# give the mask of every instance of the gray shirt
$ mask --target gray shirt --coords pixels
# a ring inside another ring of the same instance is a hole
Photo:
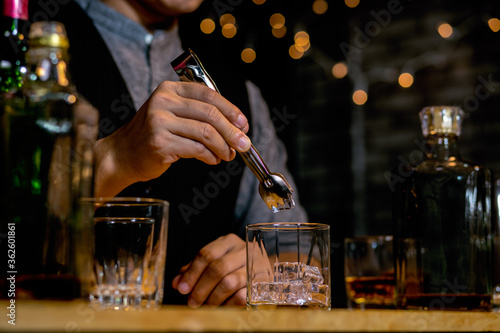
[[[131,94],[136,110],[140,107],[159,84],[165,80],[178,81],[178,77],[171,67],[170,62],[183,52],[177,26],[169,30],[157,30],[152,33],[148,32],[145,28],[112,9],[99,1],[91,0],[75,0],[88,14],[110,50]],[[277,137],[274,125],[271,120],[269,109],[257,87],[249,81],[246,84],[248,90],[252,124],[252,141],[271,171],[282,173],[293,188],[297,188],[286,166],[287,155],[284,145]],[[307,214],[299,202],[297,192],[293,193],[296,204],[295,209],[273,213],[262,200],[258,192],[258,181],[248,168],[245,168],[235,208],[235,220],[242,234],[245,225],[250,224],[268,222],[286,221],[307,222]]]

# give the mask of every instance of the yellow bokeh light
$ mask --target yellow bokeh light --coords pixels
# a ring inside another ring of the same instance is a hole
[[[316,0],[313,2],[312,9],[314,13],[319,15],[323,14],[327,11],[328,7],[328,3],[324,0]]]
[[[232,38],[236,35],[237,31],[236,26],[232,24],[225,24],[222,28],[222,33],[224,37],[228,38]]]
[[[75,95],[74,94],[70,94],[66,96],[66,98],[67,102],[71,104],[75,103],[77,99]]]
[[[296,59],[300,59],[303,55],[305,53],[297,49],[295,44],[289,48],[289,54],[291,58]]]
[[[352,98],[354,103],[358,105],[362,105],[366,103],[368,97],[366,92],[362,90],[358,90],[354,92]]]
[[[245,63],[249,63],[253,62],[256,58],[256,52],[251,48],[245,48],[241,53],[241,58]]]
[[[253,0],[254,3],[258,5],[264,4],[266,0]]]
[[[488,24],[490,28],[493,32],[498,32],[500,29],[500,20],[497,18],[492,18],[488,20]]]
[[[300,31],[295,34],[294,39],[296,44],[303,47],[309,44],[309,34],[304,31]]]
[[[437,25],[438,34],[439,33],[441,37],[445,38],[449,38],[452,34],[453,33],[453,29],[450,24],[449,24],[445,22],[442,22]]]
[[[220,17],[219,22],[220,26],[222,27],[227,24],[231,24],[234,25],[236,24],[236,20],[234,16],[231,14],[227,13],[225,14],[224,14]]]
[[[281,38],[285,36],[287,31],[286,26],[283,26],[279,29],[277,29],[273,28],[272,31],[273,36],[277,38]]]
[[[279,29],[284,26],[285,22],[285,17],[280,13],[274,13],[270,18],[270,25],[275,29]]]
[[[347,75],[348,71],[348,67],[346,63],[344,62],[339,62],[332,67],[332,74],[335,78],[339,79],[343,78]]]
[[[308,42],[307,44],[303,45],[296,43],[295,44],[296,49],[301,52],[306,52],[310,47],[310,43]]]
[[[398,81],[401,86],[405,88],[406,88],[410,87],[413,83],[414,81],[413,76],[409,73],[402,73],[399,77]]]
[[[361,0],[345,0],[345,3],[348,7],[353,8],[357,7],[359,5],[360,1]]]
[[[204,19],[200,24],[200,28],[203,33],[207,34],[211,34],[215,29],[215,23],[212,19],[206,18],[208,19]]]

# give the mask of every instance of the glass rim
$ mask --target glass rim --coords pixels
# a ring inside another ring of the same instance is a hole
[[[246,227],[247,231],[260,229],[265,230],[329,230],[331,225],[321,223],[301,222],[269,222],[267,223],[259,223],[248,225]]]
[[[94,222],[96,223],[107,222],[111,222],[112,224],[131,223],[139,223],[150,222],[154,224],[155,220],[155,218],[151,217],[138,217],[130,216],[132,217],[114,216],[105,216],[101,217],[94,217]]]
[[[103,205],[110,204],[127,206],[138,205],[138,206],[143,205],[159,204],[169,207],[170,203],[168,201],[161,199],[142,197],[84,197],[80,198],[80,202],[85,203],[99,204]]]
[[[344,242],[358,242],[363,241],[361,242],[372,241],[393,241],[393,235],[360,235],[356,236],[353,236],[344,238]]]

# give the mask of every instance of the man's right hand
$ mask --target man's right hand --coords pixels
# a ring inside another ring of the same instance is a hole
[[[236,151],[245,152],[250,148],[251,142],[244,133],[248,132],[249,126],[247,119],[239,109],[219,94],[206,86],[196,83],[166,81],[159,85],[139,110],[132,120],[109,136],[98,141],[96,145],[96,196],[114,196],[131,184],[156,178],[165,172],[171,164],[182,158],[195,158],[208,164],[218,164],[221,160],[230,161],[235,157]]]

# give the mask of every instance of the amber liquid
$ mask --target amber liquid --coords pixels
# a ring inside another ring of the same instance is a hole
[[[463,311],[467,310],[486,311],[491,311],[491,295],[487,294],[479,295],[481,294],[418,294],[416,295],[401,296],[401,308],[406,309],[444,310],[456,310]]]
[[[386,308],[395,307],[394,290],[395,292],[395,280],[394,275],[389,275],[385,276],[363,277],[347,277],[345,278],[347,294],[350,300],[356,304],[363,304],[367,307],[382,307]]]

